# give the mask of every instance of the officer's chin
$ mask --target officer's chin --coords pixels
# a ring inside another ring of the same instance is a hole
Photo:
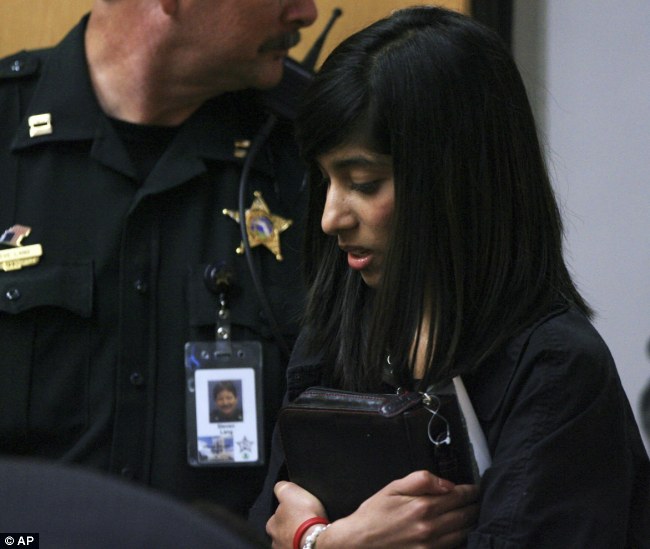
[[[280,84],[284,73],[284,63],[285,55],[276,54],[265,64],[258,74],[257,81],[254,87],[260,90],[271,90]]]

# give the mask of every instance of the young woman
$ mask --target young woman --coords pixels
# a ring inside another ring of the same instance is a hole
[[[298,138],[310,169],[311,197],[306,263],[310,294],[304,327],[288,371],[288,399],[292,399],[311,384],[371,392],[422,390],[461,375],[486,437],[493,461],[478,486],[458,486],[420,471],[392,483],[362,504],[357,511],[327,527],[312,526],[295,543],[326,549],[334,547],[452,547],[466,542],[468,547],[587,547],[591,548],[644,547],[650,542],[649,461],[610,353],[589,320],[592,312],[574,285],[562,255],[562,226],[525,90],[512,58],[497,36],[465,16],[432,7],[399,11],[348,39],[326,61],[311,87],[298,122]],[[291,547],[296,530],[308,518],[326,514],[316,497],[290,482],[274,484],[278,505],[266,526],[276,548]],[[273,476],[252,517],[270,501]],[[276,447],[275,460],[282,461],[281,449]]]

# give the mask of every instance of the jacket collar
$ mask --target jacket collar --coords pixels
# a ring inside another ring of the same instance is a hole
[[[102,113],[94,94],[90,80],[85,58],[84,37],[88,16],[85,16],[82,20],[64,39],[58,46],[52,49],[42,65],[40,77],[17,133],[12,148],[16,150],[42,143],[61,141],[72,141],[92,138]],[[53,131],[49,134],[30,138],[29,116],[50,114]]]
[[[57,46],[51,49],[42,64],[39,79],[13,141],[12,150],[16,151],[48,143],[93,140],[93,157],[111,167],[128,175],[134,175],[124,147],[114,146],[117,136],[100,107],[92,86],[85,56],[84,37],[89,16],[87,14]],[[255,108],[257,94],[254,90],[227,94],[208,101],[187,120],[170,146],[176,149],[176,154],[188,159],[190,171],[195,174],[206,170],[200,159],[232,162],[242,165],[244,160],[236,143],[252,140],[263,123],[266,115],[261,108]],[[50,114],[52,132],[34,137],[30,136],[30,116]],[[273,177],[273,167],[265,155],[259,154],[255,160],[254,169]]]

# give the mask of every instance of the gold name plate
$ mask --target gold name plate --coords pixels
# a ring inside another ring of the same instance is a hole
[[[43,253],[41,244],[35,244],[33,245],[12,247],[4,250],[0,250],[0,269],[6,272],[16,270],[38,263]]]

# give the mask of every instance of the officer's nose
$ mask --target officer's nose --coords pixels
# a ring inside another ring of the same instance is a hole
[[[283,19],[287,22],[294,23],[300,28],[312,25],[316,19],[318,14],[317,8],[314,0],[279,0],[284,3],[283,10]]]

